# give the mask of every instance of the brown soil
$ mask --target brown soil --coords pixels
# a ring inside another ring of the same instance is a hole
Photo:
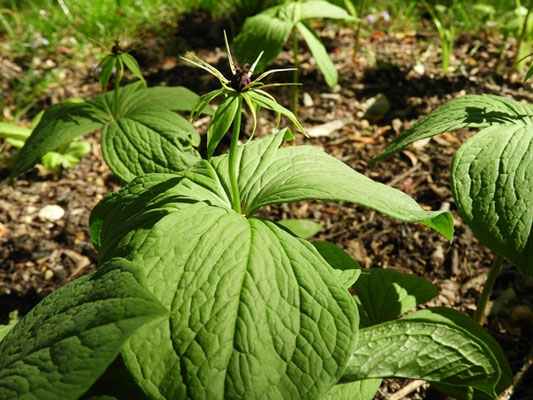
[[[456,44],[451,73],[446,76],[441,73],[438,42],[433,36],[406,33],[396,34],[377,31],[364,40],[356,60],[352,60],[353,31],[346,29],[336,33],[325,26],[317,26],[340,74],[339,87],[331,91],[325,84],[308,52],[304,51],[301,56],[300,120],[306,128],[340,120],[343,126],[327,136],[308,139],[298,137],[297,142],[318,146],[367,176],[403,190],[428,209],[449,209],[455,217],[455,236],[451,245],[444,237],[421,225],[401,223],[360,206],[344,203],[305,202],[265,208],[261,214],[273,219],[294,217],[315,219],[325,227],[315,239],[332,241],[343,248],[364,266],[390,268],[423,276],[439,287],[439,296],[428,305],[443,305],[472,314],[493,255],[479,243],[457,214],[449,186],[449,166],[454,152],[465,139],[474,133],[464,130],[452,135],[445,135],[415,146],[378,164],[372,172],[368,167],[369,161],[402,130],[433,109],[451,99],[469,93],[491,93],[533,102],[531,87],[520,84],[515,76],[507,80],[495,72],[500,42],[492,37],[460,37]],[[104,164],[95,132],[87,138],[92,144],[92,152],[76,167],[56,176],[40,168],[33,169],[19,178],[14,187],[8,185],[6,167],[0,170],[0,323],[7,323],[9,311],[16,310],[23,315],[44,296],[69,281],[94,270],[99,257],[89,240],[88,219],[92,208],[105,194],[118,189],[121,185]],[[533,342],[533,280],[524,278],[512,265],[506,265],[494,289],[492,311],[486,322],[487,328],[504,349],[514,373],[526,371],[521,385],[504,397],[516,400],[533,399],[525,382],[533,381],[533,368],[529,367]],[[199,56],[226,72],[228,67],[217,25],[211,24],[213,33],[200,34],[205,24],[190,24],[165,46],[154,41],[138,54],[150,84],[184,85],[199,93],[216,88],[216,80],[200,71],[177,62],[176,55],[192,48]],[[65,70],[66,96],[90,97],[98,92],[98,85],[91,80],[92,59],[81,71]],[[364,103],[378,94],[386,96],[391,106],[388,112],[365,116]],[[38,212],[49,204],[60,205],[66,214],[55,223],[39,219]],[[385,383],[376,398],[381,400],[406,385],[406,381],[392,380]],[[261,111],[257,136],[269,133],[274,125],[274,116]],[[291,99],[290,88],[270,92],[289,108]],[[423,387],[411,393],[406,399],[439,398]],[[288,67],[291,63],[291,54],[285,50],[273,67]],[[9,67],[18,60],[0,59],[0,69]],[[39,104],[46,105],[55,100],[43,94]],[[509,67],[510,54],[503,57],[504,70]],[[290,79],[289,74],[280,74],[275,80]],[[247,133],[251,127],[251,119],[247,118]],[[205,128],[206,121],[202,120],[198,127]]]

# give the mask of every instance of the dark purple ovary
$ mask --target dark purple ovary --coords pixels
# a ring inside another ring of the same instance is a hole
[[[244,64],[242,68],[235,64],[235,68],[236,74],[232,76],[231,87],[237,91],[240,91],[247,85],[251,82],[251,80],[247,73],[249,72],[248,68],[248,64]]]

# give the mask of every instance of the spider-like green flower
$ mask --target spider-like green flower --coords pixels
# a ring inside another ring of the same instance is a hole
[[[253,80],[252,75],[263,53],[262,51],[249,69],[247,64],[240,66],[233,60],[225,31],[224,36],[232,76],[229,80],[217,69],[189,52],[186,54],[193,59],[181,57],[181,59],[207,71],[219,80],[222,87],[200,96],[194,105],[191,114],[191,120],[195,120],[212,100],[221,95],[226,96],[215,112],[208,129],[207,151],[208,159],[210,159],[219,142],[228,131],[233,121],[239,119],[239,125],[243,100],[253,117],[253,128],[250,138],[254,135],[257,124],[257,113],[261,107],[275,111],[278,115],[278,124],[282,113],[305,135],[305,131],[292,112],[276,102],[273,96],[263,90],[270,87],[292,85],[298,83],[271,83],[265,84],[261,81],[269,75],[276,72],[293,71],[294,68],[275,69],[263,73]]]

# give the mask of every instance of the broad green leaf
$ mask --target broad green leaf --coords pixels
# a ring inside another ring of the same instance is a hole
[[[345,270],[360,269],[359,263],[355,260],[351,258],[351,256],[339,247],[329,242],[326,241],[314,242],[313,245],[321,255],[332,267],[336,269]]]
[[[471,319],[468,328],[463,324],[464,318],[459,312],[449,309],[442,312],[439,308],[417,311],[401,319],[362,329],[354,352],[344,373],[343,380],[348,381],[370,378],[399,377],[421,379],[457,386],[469,386],[496,398],[495,388],[500,378],[501,370],[493,348],[495,341],[485,339],[488,335]]]
[[[100,128],[109,120],[109,108],[101,95],[92,100],[81,104],[67,102],[58,104],[51,107],[44,114],[40,122],[27,140],[24,146],[18,154],[15,165],[10,176],[11,179],[24,172],[39,162],[42,156],[48,152],[56,149],[63,145],[68,143],[80,136],[87,134]]]
[[[131,230],[140,227],[150,227],[167,214],[180,208],[192,201],[205,201],[216,206],[231,209],[231,204],[224,188],[220,186],[217,175],[211,165],[206,161],[202,161],[194,168],[194,172],[185,172],[179,175],[163,174],[150,174],[139,177],[125,186],[119,191],[108,195],[92,210],[90,220],[90,228],[91,240],[100,253],[101,259],[105,258],[108,251],[115,248],[117,242]]]
[[[342,286],[346,288],[350,288],[357,280],[362,272],[358,269],[352,269],[350,270],[334,270],[334,272],[337,276],[337,278],[342,285]]]
[[[110,364],[106,370],[82,397],[82,400],[99,399],[114,399],[119,400],[124,399],[139,400],[148,398],[142,390],[134,381],[125,366],[121,355],[118,355],[116,359]]]
[[[507,361],[506,357],[501,348],[491,335],[486,332],[479,324],[467,316],[452,309],[442,307],[432,308],[433,312],[451,321],[458,326],[479,337],[486,343],[494,354],[498,361],[501,372],[499,380],[495,388],[496,393],[500,394],[513,383],[513,374]],[[491,400],[494,398],[477,389],[470,387],[464,387],[452,385],[448,385],[440,382],[433,382],[432,386],[436,388],[440,391],[459,400]]]
[[[352,16],[344,9],[333,4],[327,1],[321,0],[311,0],[300,3],[301,15],[301,20],[312,19],[337,19],[349,21],[354,21],[357,19]]]
[[[128,53],[122,53],[117,57],[121,57],[120,58],[129,70],[141,81],[143,86],[146,88],[147,86],[146,82],[140,70],[140,67],[136,59]]]
[[[331,243],[324,241],[312,243],[315,248],[329,265],[334,269],[343,285],[348,288],[352,286],[358,279],[361,273],[361,269],[359,263],[351,258],[346,252],[339,247]]]
[[[119,115],[130,115],[147,108],[165,109],[175,111],[191,111],[194,104],[199,96],[187,88],[179,86],[175,87],[166,87],[160,86],[144,89],[138,81],[121,88],[119,99]],[[214,112],[211,107],[207,106],[202,112],[211,116]],[[113,92],[109,92],[106,96],[109,101],[113,102]],[[137,91],[146,90],[142,94]]]
[[[424,278],[414,275],[400,273],[396,271],[388,269],[371,268],[361,270],[361,275],[354,285],[354,289],[372,325],[392,320],[398,316],[435,297],[438,293],[437,288]]]
[[[467,95],[444,104],[421,119],[408,129],[403,132],[396,138],[379,154],[371,161],[371,168],[377,162],[401,150],[412,142],[462,128],[470,128],[485,127],[491,125],[503,125],[507,124],[518,125],[533,125],[533,106],[495,95]]]
[[[88,388],[116,357],[125,341],[142,325],[157,318],[165,317],[169,312],[146,289],[143,275],[139,267],[126,260],[116,259],[109,261],[95,273],[72,282],[52,293],[17,323],[0,343],[0,399],[76,399]]]
[[[329,391],[327,395],[322,398],[324,400],[372,400],[376,394],[381,384],[382,380],[380,379],[368,379],[359,381],[340,384],[336,385]]]
[[[316,34],[311,29],[301,22],[299,22],[296,26],[306,42],[312,54],[318,68],[324,76],[324,78],[329,87],[334,87],[338,82],[338,73],[324,46]]]
[[[531,189],[533,182],[533,125],[523,125],[518,123],[513,125],[488,127],[469,139],[459,148],[454,157],[451,169],[451,181],[454,198],[461,216],[483,244],[495,252],[507,258],[527,276],[533,275],[533,193]]]
[[[278,224],[286,228],[290,231],[295,235],[301,238],[306,239],[313,237],[317,234],[323,229],[321,224],[307,219],[287,219],[278,221]]]
[[[170,319],[150,323],[130,340],[123,351],[125,363],[136,380],[151,398],[180,399],[187,397],[215,399],[248,397],[253,398],[316,398],[326,393],[339,379],[348,357],[355,345],[358,321],[354,299],[335,277],[330,267],[310,244],[277,227],[275,223],[254,218],[247,219],[231,210],[198,202],[186,204],[158,220],[153,227],[141,226],[124,235],[106,257],[121,254],[142,265],[146,273],[148,287],[171,312]],[[102,242],[107,240],[104,228]]]
[[[257,105],[263,108],[271,110],[286,117],[307,137],[307,134],[302,126],[299,122],[294,114],[289,110],[279,104],[275,101],[261,94],[256,91],[249,91],[248,94],[249,98]]]
[[[236,115],[239,105],[242,101],[238,93],[237,94],[226,97],[221,103],[217,109],[209,125],[207,135],[207,153],[208,159],[210,159],[223,136],[228,132]]]
[[[130,114],[122,117],[117,121],[111,122],[105,125],[102,134],[102,150],[104,158],[112,171],[125,182],[129,182],[137,176],[153,172],[177,172],[189,168],[201,159],[200,154],[190,145],[197,133],[187,120],[171,111],[163,109],[148,108],[143,110],[136,110]]]
[[[106,89],[111,76],[116,66],[116,55],[108,55],[100,62],[100,66],[101,70],[99,78],[102,93],[104,93]]]
[[[238,148],[239,152],[237,156],[240,166],[238,177],[243,212],[252,216],[261,206],[314,199],[336,201],[346,201],[360,204],[376,210],[384,214],[406,222],[420,222],[438,231],[451,240],[453,232],[453,221],[450,213],[439,211],[425,211],[411,197],[396,189],[374,181],[359,173],[337,159],[311,146],[303,146],[278,148],[284,141],[292,136],[287,130],[283,130],[262,140],[254,141]],[[218,174],[224,182],[229,182],[227,175],[227,156],[214,158],[212,162]],[[225,183],[224,187],[229,187],[229,183]]]
[[[83,103],[66,102],[53,106],[47,110],[20,152],[10,177],[12,179],[35,165],[44,154],[69,143],[74,139],[80,136],[102,128],[110,130],[112,138],[117,130],[131,126],[135,129],[122,141],[109,140],[117,148],[103,149],[104,154],[115,154],[122,159],[110,161],[116,163],[124,180],[132,179],[132,171],[125,170],[132,157],[144,158],[147,153],[162,154],[172,151],[173,156],[183,150],[186,154],[181,157],[185,159],[198,156],[194,151],[172,144],[188,142],[195,144],[199,142],[199,137],[192,126],[184,119],[172,114],[168,110],[190,110],[198,96],[189,90],[181,87],[159,87],[144,89],[139,82],[121,87],[118,98],[118,120],[114,121],[113,112],[115,99],[113,90]],[[146,172],[162,171],[165,161],[159,159],[153,170],[145,171],[150,164],[146,161],[141,169]],[[169,170],[173,171],[181,161],[166,160]],[[142,153],[138,155],[127,153],[134,146],[142,146]],[[171,129],[167,132],[153,131],[154,125],[160,128]],[[142,126],[148,120],[152,120],[147,127]],[[167,140],[169,136],[175,137],[172,141]],[[161,118],[166,121],[152,122]],[[137,140],[133,144],[132,137]],[[146,149],[153,145],[154,149]],[[149,140],[156,140],[152,144]],[[211,109],[206,108],[205,113]]]
[[[251,63],[255,60],[261,51],[265,52],[256,67],[256,72],[260,72],[276,58],[282,49],[290,34],[294,26],[294,22],[281,19],[276,15],[279,6],[246,19],[238,36],[235,37],[234,42],[235,55],[240,64]]]

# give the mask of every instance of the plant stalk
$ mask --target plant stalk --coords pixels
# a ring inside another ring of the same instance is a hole
[[[114,85],[114,91],[113,96],[114,94],[114,99],[113,110],[112,110],[115,120],[118,120],[118,106],[119,100],[120,82],[121,78],[120,73],[118,66],[117,67]]]
[[[233,123],[233,128],[231,137],[231,141],[229,153],[229,173],[232,196],[231,197],[232,206],[233,210],[240,214],[241,212],[240,196],[237,179],[237,173],[236,156],[241,123],[242,103],[243,101],[242,96],[238,95],[238,106]]]
[[[295,70],[293,72],[293,83],[296,83],[293,87],[293,112],[296,116],[298,112],[299,96],[299,89],[297,84],[299,79],[299,62],[298,55],[299,57],[298,39],[296,27],[294,27],[292,32],[293,40],[293,50],[294,66]]]
[[[494,286],[496,279],[500,273],[502,268],[503,257],[497,254],[495,254],[490,270],[480,296],[473,319],[479,323],[481,323],[486,307]]]
[[[533,0],[530,0],[528,6],[526,16],[525,16],[521,31],[517,41],[516,47],[516,51],[513,60],[511,70],[509,73],[509,77],[513,71],[517,68],[517,63],[520,55],[520,51],[522,44],[523,41],[526,35],[528,26],[528,22],[533,4]]]

